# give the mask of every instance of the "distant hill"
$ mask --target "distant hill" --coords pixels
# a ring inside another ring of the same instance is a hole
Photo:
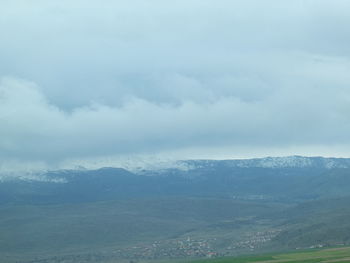
[[[6,258],[6,262],[36,263],[83,262],[122,262],[176,258],[193,258],[211,255],[234,255],[319,246],[350,244],[350,206],[350,174],[349,159],[293,156],[289,157],[242,160],[194,160],[180,161],[176,164],[149,169],[128,170],[121,168],[103,168],[95,170],[63,170],[41,173],[36,176],[3,179],[0,183],[0,259]]]
[[[221,161],[209,160],[197,160],[181,161],[185,164],[178,168],[166,168],[151,170],[143,170],[136,173],[120,168],[103,168],[96,170],[71,170],[53,171],[40,174],[37,180],[31,178],[30,180],[20,179],[3,180],[0,184],[0,192],[1,202],[37,202],[42,203],[59,202],[78,202],[135,198],[142,197],[159,197],[176,196],[209,197],[245,200],[262,200],[284,202],[295,202],[345,196],[350,192],[350,159],[293,156],[289,157],[268,158],[244,160],[225,160]]]

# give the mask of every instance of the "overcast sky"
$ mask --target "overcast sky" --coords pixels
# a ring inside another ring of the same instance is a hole
[[[0,0],[0,166],[36,163],[55,165],[72,160],[100,160],[104,158],[143,155],[172,156],[178,158],[225,158],[299,154],[350,157],[350,0],[340,0],[176,0],[172,1],[156,0],[101,1],[63,0]]]

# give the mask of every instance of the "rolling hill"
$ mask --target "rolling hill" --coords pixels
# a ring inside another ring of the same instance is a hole
[[[121,168],[103,168],[96,170],[67,170],[44,172],[36,177],[5,178],[0,183],[0,258],[10,262],[48,262],[120,262],[207,257],[212,256],[228,256],[284,250],[303,249],[320,246],[324,247],[350,243],[350,224],[348,219],[350,215],[350,159],[294,157],[245,160],[225,160],[221,161],[201,160],[182,161],[174,166],[151,170],[128,170]]]

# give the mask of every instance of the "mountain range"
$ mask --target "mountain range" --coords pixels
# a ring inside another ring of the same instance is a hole
[[[111,168],[48,171],[26,177],[5,177],[0,183],[0,258],[6,258],[8,262],[122,262],[176,258],[203,257],[209,255],[233,255],[245,253],[346,244],[350,242],[348,217],[350,213],[350,159],[292,156],[239,160],[185,160],[164,164],[148,169],[140,167],[136,169]]]

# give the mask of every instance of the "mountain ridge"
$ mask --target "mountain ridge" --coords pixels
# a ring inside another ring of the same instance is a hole
[[[268,168],[272,169],[281,168],[299,168],[322,169],[345,169],[350,168],[350,158],[324,157],[319,156],[311,157],[292,155],[294,156],[276,157],[269,157],[245,159],[225,159],[221,160],[207,159],[196,159],[169,161],[156,161],[152,165],[145,163],[141,167],[139,162],[136,167],[131,166],[129,161],[127,165],[120,163],[110,167],[101,167],[97,169],[88,169],[80,166],[79,169],[65,169],[51,170],[36,172],[31,171],[27,173],[23,172],[18,174],[5,174],[0,172],[0,183],[6,181],[12,180],[35,181],[50,182],[63,183],[66,181],[54,175],[71,174],[77,174],[92,171],[99,173],[102,171],[106,171],[109,169],[121,169],[137,175],[156,175],[173,174],[174,171],[181,172],[185,172],[203,169],[230,168]]]

